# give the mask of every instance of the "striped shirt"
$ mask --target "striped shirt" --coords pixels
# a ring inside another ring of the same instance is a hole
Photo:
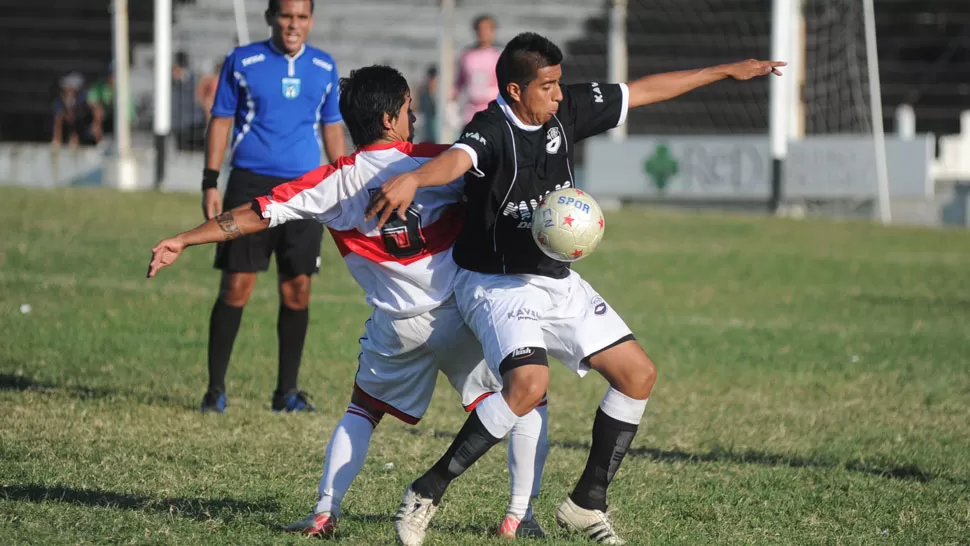
[[[276,187],[271,194],[255,199],[254,209],[274,227],[288,221],[313,218],[327,226],[354,279],[365,290],[368,303],[396,318],[415,316],[435,308],[452,296],[457,267],[452,258],[451,249],[461,229],[464,216],[462,178],[447,185],[419,189],[404,222],[395,215],[378,232],[375,219],[363,220],[371,194],[392,176],[411,171],[448,148],[441,145],[398,142],[391,144],[365,146],[350,156],[314,170],[296,179]]]

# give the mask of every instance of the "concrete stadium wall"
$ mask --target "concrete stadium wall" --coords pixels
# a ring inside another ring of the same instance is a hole
[[[117,187],[115,176],[115,157],[109,148],[62,148],[56,152],[47,144],[2,143],[0,147],[0,185],[13,185],[38,189],[66,187]],[[970,184],[952,181],[936,182],[934,196],[929,199],[895,199],[891,204],[894,223],[912,225],[970,227]],[[203,159],[203,153],[169,153],[166,163],[166,178],[160,189],[169,192],[199,192]],[[137,190],[153,189],[155,157],[154,149],[136,148],[134,152],[137,164]],[[806,212],[839,217],[872,218],[873,214],[869,204],[856,205],[851,210],[840,208],[837,203],[830,206],[821,204]],[[692,208],[739,208],[739,203],[694,200],[681,202],[653,198],[650,203]],[[760,202],[750,202],[742,209],[757,213],[766,209]],[[223,168],[220,186],[224,187],[228,168]],[[581,186],[589,187],[583,183],[584,173],[576,172]]]

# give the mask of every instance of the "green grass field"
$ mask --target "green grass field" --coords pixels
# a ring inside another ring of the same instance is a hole
[[[631,210],[610,214],[602,249],[576,267],[625,318],[658,364],[659,376],[643,425],[610,493],[618,529],[634,544],[970,544],[970,232],[875,227],[857,224]],[[273,275],[263,276],[245,313],[229,373],[230,413],[222,418],[194,412],[205,388],[208,315],[218,283],[210,248],[195,248],[152,282],[143,278],[153,243],[201,221],[196,195],[122,194],[104,190],[36,191],[5,188],[0,230],[0,544],[255,544],[304,542],[281,532],[279,527],[305,515],[314,503],[325,442],[349,401],[359,334],[370,309],[327,238],[322,273],[315,280],[310,329],[300,381],[321,410],[316,415],[280,416],[268,411],[276,378],[276,298]],[[456,396],[443,380],[427,417],[414,428],[387,416],[375,435],[367,465],[347,496],[339,533],[340,544],[391,544],[392,518],[404,486],[442,453],[465,418]],[[606,385],[598,376],[579,380],[554,364],[550,392],[550,453],[537,515],[553,535],[545,544],[583,544],[555,528],[553,512],[578,477],[586,458],[593,414]],[[452,487],[425,543],[437,545],[500,543],[489,535],[503,514],[508,488],[504,446],[490,453]]]

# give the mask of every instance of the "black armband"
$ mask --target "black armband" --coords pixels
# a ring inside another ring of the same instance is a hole
[[[203,169],[202,188],[203,191],[212,188],[216,188],[218,184],[219,171],[207,168]]]
[[[504,358],[499,367],[499,373],[504,376],[504,374],[516,368],[527,365],[540,365],[548,367],[547,349],[539,347],[523,347],[515,350]]]

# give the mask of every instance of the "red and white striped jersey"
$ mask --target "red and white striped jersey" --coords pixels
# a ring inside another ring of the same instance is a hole
[[[273,227],[292,220],[314,219],[327,226],[352,275],[365,292],[369,304],[397,318],[414,316],[435,308],[452,295],[457,267],[452,258],[452,246],[461,229],[464,217],[463,180],[459,179],[449,185],[419,189],[404,221],[394,215],[379,232],[376,228],[377,220],[365,221],[364,216],[371,194],[392,176],[412,171],[449,147],[441,145],[398,142],[393,144],[364,146],[350,156],[309,172],[301,177],[275,187],[270,195],[255,199],[254,207]]]

